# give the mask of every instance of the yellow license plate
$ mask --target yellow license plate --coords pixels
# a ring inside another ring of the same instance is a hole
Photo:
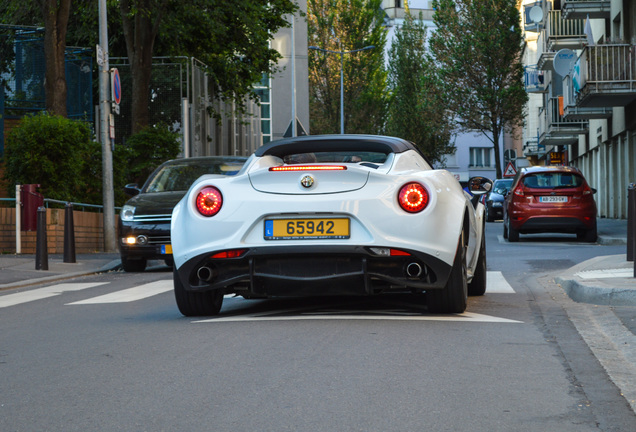
[[[312,218],[310,219],[273,219],[265,220],[264,229],[264,238],[267,240],[309,239],[346,239],[350,237],[350,220],[347,218]]]

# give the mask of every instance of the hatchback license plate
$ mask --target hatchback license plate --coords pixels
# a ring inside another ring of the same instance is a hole
[[[540,196],[539,201],[543,203],[563,202],[567,202],[568,198],[565,196]]]
[[[350,220],[347,218],[312,218],[310,219],[273,219],[265,220],[264,231],[264,239],[269,240],[309,239],[346,239],[350,237]]]

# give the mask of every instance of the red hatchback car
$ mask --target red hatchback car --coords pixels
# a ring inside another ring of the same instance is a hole
[[[597,238],[597,224],[596,219],[597,209],[594,197],[596,190],[590,187],[581,173],[577,168],[561,166],[543,166],[522,168],[515,177],[511,188],[505,199],[504,206],[504,215],[503,236],[511,242],[519,241],[519,234],[549,232],[575,233],[578,239],[587,242],[595,242]]]

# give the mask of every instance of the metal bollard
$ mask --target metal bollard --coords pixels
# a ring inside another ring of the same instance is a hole
[[[46,207],[39,207],[37,210],[37,219],[36,246],[35,269],[38,270],[48,270],[48,250],[47,243],[46,220]]]
[[[74,230],[73,211],[73,207],[72,203],[66,203],[65,210],[64,242],[64,256],[63,263],[76,263],[75,242]]]
[[[631,183],[628,188],[628,210],[627,233],[627,261],[629,262],[634,261],[634,244],[636,237],[635,233],[636,223],[636,183]]]

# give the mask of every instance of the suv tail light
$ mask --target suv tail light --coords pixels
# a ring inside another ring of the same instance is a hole
[[[410,213],[416,213],[421,211],[426,208],[429,202],[429,195],[427,190],[419,183],[412,182],[404,185],[400,190],[398,196],[398,201],[401,208]]]
[[[198,194],[196,198],[196,207],[200,214],[204,216],[209,217],[216,215],[220,210],[222,206],[223,200],[220,190],[213,186],[209,186],[202,189]]]

